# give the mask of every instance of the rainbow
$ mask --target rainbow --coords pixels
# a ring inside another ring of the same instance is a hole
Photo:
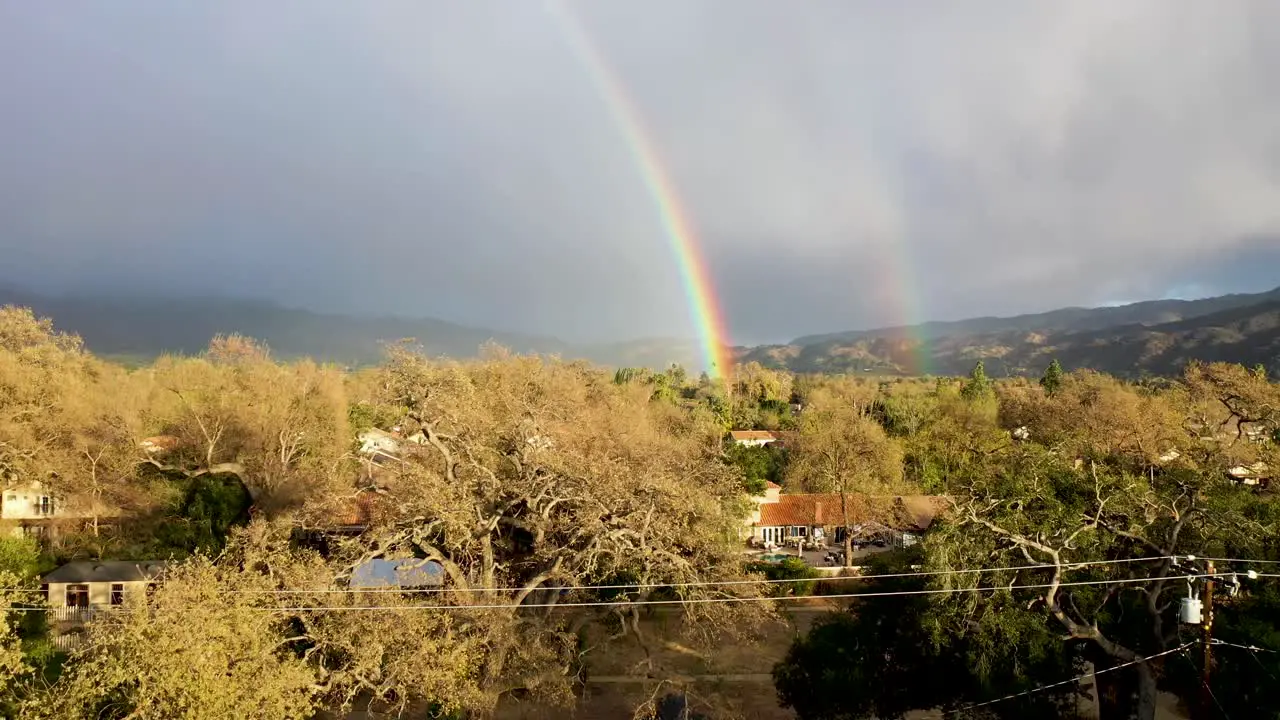
[[[726,329],[709,271],[700,251],[696,235],[679,201],[674,184],[660,161],[655,145],[645,130],[640,114],[629,98],[619,77],[611,69],[581,24],[562,0],[548,0],[550,15],[558,21],[571,49],[585,67],[614,120],[624,140],[655,205],[670,248],[678,264],[687,299],[691,321],[697,333],[708,375],[727,377],[732,368]]]
[[[904,239],[897,242],[900,252],[893,255],[887,277],[893,279],[893,287],[889,288],[889,295],[897,299],[899,316],[903,323],[898,329],[898,337],[910,346],[907,366],[902,369],[909,375],[923,376],[932,375],[930,347],[931,342],[923,325],[922,299],[919,293],[908,292],[905,288],[920,288],[922,294],[924,286],[918,283],[914,272],[915,264],[910,245]]]

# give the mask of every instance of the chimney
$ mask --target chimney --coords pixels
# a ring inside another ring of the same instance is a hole
[[[821,501],[817,501],[815,504],[814,520],[816,525],[823,525],[823,506]]]

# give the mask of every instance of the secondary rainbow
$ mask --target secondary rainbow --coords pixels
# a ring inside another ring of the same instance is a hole
[[[549,0],[550,15],[558,21],[573,52],[581,61],[614,120],[623,138],[656,207],[665,236],[678,264],[687,299],[691,320],[694,326],[709,375],[725,377],[732,370],[723,315],[718,305],[711,278],[700,251],[694,230],[681,206],[675,187],[660,161],[655,145],[646,132],[640,114],[628,96],[622,83],[565,3],[560,0]]]
[[[932,373],[930,349],[931,341],[924,326],[921,295],[925,286],[918,283],[914,270],[915,265],[911,247],[905,238],[898,240],[899,252],[893,255],[891,262],[894,266],[888,276],[896,279],[895,287],[890,288],[890,295],[898,299],[901,320],[900,338],[909,345],[909,364],[903,369],[910,375],[928,375]],[[919,292],[911,292],[907,288],[920,288]]]

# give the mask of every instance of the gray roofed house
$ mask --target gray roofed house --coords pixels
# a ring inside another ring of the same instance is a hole
[[[42,582],[46,584],[77,584],[107,582],[111,583],[142,582],[156,579],[163,571],[168,564],[164,561],[74,561],[63,565],[43,577]]]
[[[60,650],[70,650],[81,641],[80,628],[99,614],[131,602],[145,602],[150,588],[160,577],[168,565],[165,561],[76,561],[65,564],[41,578],[49,608],[49,627],[51,639]]]

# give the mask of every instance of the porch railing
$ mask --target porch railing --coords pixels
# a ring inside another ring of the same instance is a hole
[[[82,607],[56,607],[47,609],[47,617],[52,622],[75,624],[90,622],[97,616],[109,610],[108,608],[93,606],[84,606]]]

